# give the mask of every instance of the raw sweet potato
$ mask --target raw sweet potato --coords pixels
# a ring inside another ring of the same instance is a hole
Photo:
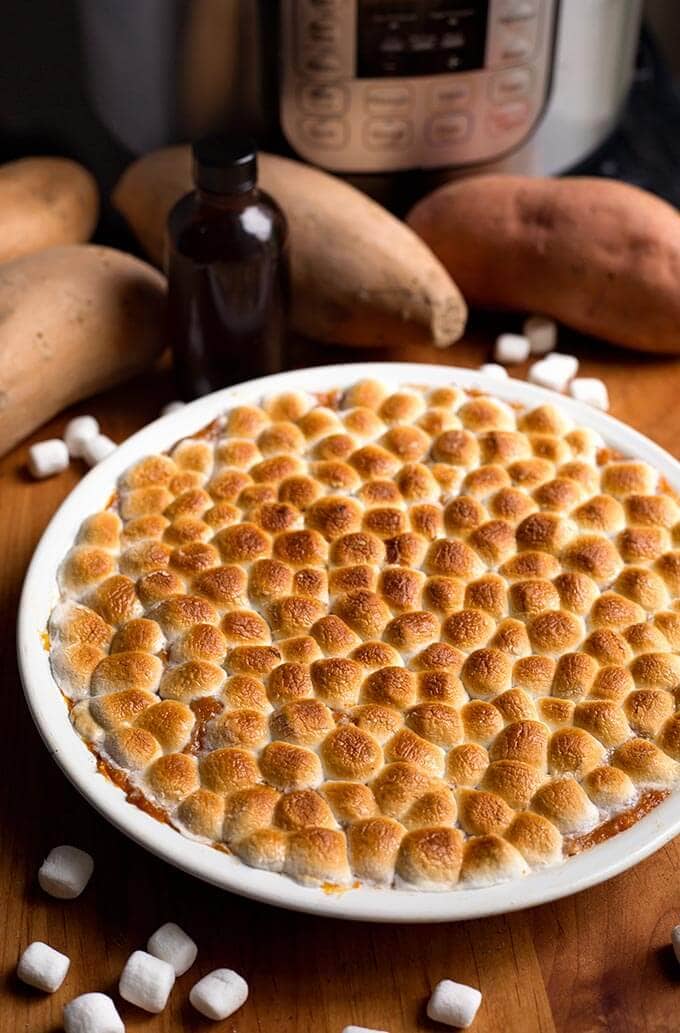
[[[91,174],[77,162],[58,157],[29,157],[0,166],[0,263],[60,244],[83,243],[91,237],[98,219],[99,201],[97,185]]]
[[[292,326],[297,332],[320,341],[358,346],[398,345],[403,342],[433,343],[443,348],[458,339],[464,328],[467,309],[458,289],[439,262],[411,230],[372,200],[342,181],[312,167],[282,157],[259,154],[260,185],[278,201],[287,216],[290,234],[293,296]],[[162,264],[166,215],[177,199],[192,188],[189,147],[175,147],[156,151],[138,160],[126,170],[114,190],[113,203],[124,215],[147,253],[158,264]]]
[[[545,313],[578,330],[624,346],[660,352],[680,352],[680,215],[668,204],[641,189],[614,180],[580,177],[556,179],[492,175],[469,178],[446,185],[416,204],[406,220],[443,262],[471,305]]]
[[[148,366],[162,348],[165,280],[159,272],[137,258],[109,248],[90,245],[72,245],[49,249],[0,265],[0,455],[5,453],[16,443],[63,408],[126,379]]]

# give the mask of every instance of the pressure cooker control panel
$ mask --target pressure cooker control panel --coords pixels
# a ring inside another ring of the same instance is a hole
[[[388,172],[402,169],[448,167],[491,161],[514,149],[529,135],[541,114],[549,94],[557,0],[294,0],[281,0],[281,126],[290,145],[303,158],[336,172]]]

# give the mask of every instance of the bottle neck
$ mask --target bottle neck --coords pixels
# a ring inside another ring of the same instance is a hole
[[[229,211],[240,210],[247,207],[256,202],[259,194],[257,186],[237,193],[223,194],[211,192],[196,186],[195,191],[197,199],[201,207],[214,209],[222,211]]]

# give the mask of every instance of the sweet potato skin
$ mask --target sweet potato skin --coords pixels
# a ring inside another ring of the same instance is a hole
[[[577,330],[626,347],[664,353],[680,353],[680,215],[667,203],[639,188],[604,178],[572,177],[556,179],[487,174],[447,184],[416,204],[407,217],[408,224],[426,241],[457,282],[470,305],[544,313]]]
[[[441,264],[409,228],[363,194],[337,178],[302,163],[262,152],[258,157],[260,187],[275,198],[287,215],[290,237],[293,305],[291,319],[293,329],[306,337],[330,343],[358,346],[376,346],[423,342],[447,347],[463,333],[467,312],[463,297]],[[129,166],[113,191],[113,204],[122,212],[147,253],[159,266],[163,262],[165,223],[170,207],[192,187],[189,147],[173,147],[153,152]]]
[[[99,198],[97,185],[92,175],[81,165],[68,159],[56,157],[29,157],[0,166],[0,263],[61,244],[82,243],[90,239],[98,220]]]
[[[21,439],[65,407],[131,377],[149,365],[160,352],[164,344],[163,319],[165,296],[165,278],[147,263],[114,249],[90,245],[73,245],[53,248],[0,265],[0,455],[10,450]]]

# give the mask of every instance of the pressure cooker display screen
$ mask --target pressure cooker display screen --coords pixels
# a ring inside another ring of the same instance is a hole
[[[467,3],[442,0],[357,0],[357,78],[406,77],[468,70],[484,67],[488,0],[471,0]]]

